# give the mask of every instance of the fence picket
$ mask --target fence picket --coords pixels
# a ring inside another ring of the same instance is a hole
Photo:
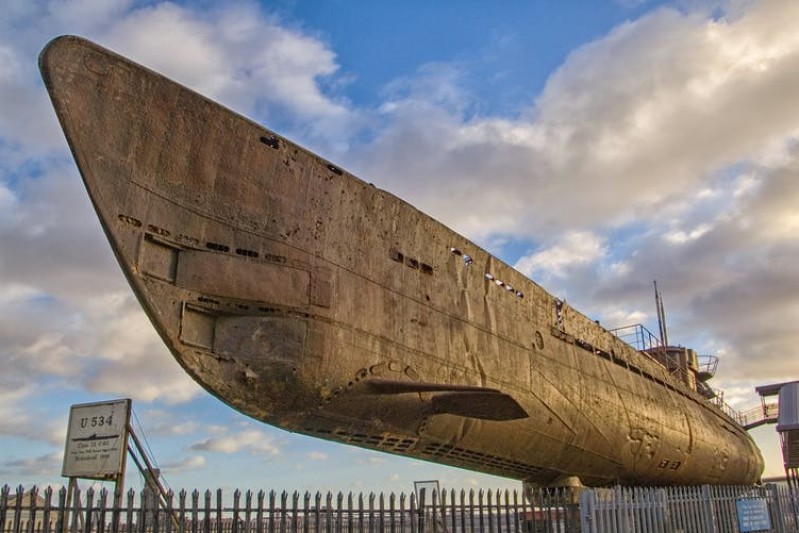
[[[298,491],[294,491],[291,496],[291,502],[290,524],[291,524],[290,531],[298,531],[299,527],[299,503],[300,495]]]
[[[279,533],[286,533],[286,523],[287,515],[286,511],[288,508],[287,504],[288,498],[288,493],[284,490],[281,494],[281,502],[279,516]]]
[[[364,507],[364,498],[362,492],[358,497],[358,505],[357,509],[358,519],[358,531],[364,531],[364,517],[363,513]]]
[[[326,496],[325,515],[325,520],[326,524],[325,529],[326,533],[333,533],[333,527],[334,517],[332,507],[332,495],[329,491]]]
[[[343,529],[343,518],[344,514],[343,505],[343,493],[339,491],[337,494],[337,509],[336,513],[337,519],[335,530],[336,533],[342,533]]]
[[[251,523],[252,500],[252,491],[248,489],[245,494],[245,509],[244,528],[243,533],[252,533],[251,529],[252,521]]]
[[[38,488],[34,485],[29,493],[29,501],[30,505],[28,513],[28,518],[26,526],[26,533],[33,533],[36,529],[36,517],[38,509],[38,503],[37,499],[38,495]]]
[[[375,495],[374,493],[370,493],[368,497],[368,529],[369,533],[374,533],[375,529],[375,515],[374,511]]]
[[[307,533],[310,531],[310,524],[313,522],[311,514],[311,493],[307,491],[303,494],[302,525],[300,531]],[[299,519],[300,512],[299,503],[300,495],[298,491],[292,492],[291,531],[298,531],[300,522]],[[315,527],[318,531],[319,524],[318,511],[314,515],[316,519]],[[318,510],[318,492],[317,495],[317,502],[316,506]]]
[[[664,504],[667,508],[668,512],[668,520],[665,526],[667,530],[675,531],[679,531],[680,529],[684,529],[684,524],[683,515],[684,503],[680,498],[672,503],[668,501],[665,489],[663,493]]]
[[[15,531],[20,531],[21,522],[22,516],[22,507],[24,490],[21,484],[17,488],[16,492],[14,508],[13,529]]]
[[[404,493],[401,493],[399,498],[400,520],[400,531],[404,533],[406,530],[407,524],[405,508],[406,497]]]
[[[240,506],[241,492],[239,489],[235,489],[233,495],[233,514],[231,526],[231,533],[239,533],[239,510]]]

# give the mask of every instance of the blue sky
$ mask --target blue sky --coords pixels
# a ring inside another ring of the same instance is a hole
[[[790,0],[637,1],[379,2],[364,1],[182,2],[119,0],[7,0],[0,15],[0,366],[0,484],[59,484],[67,417],[70,404],[131,396],[137,417],[168,483],[175,488],[235,487],[311,490],[410,490],[414,480],[439,479],[445,487],[519,487],[515,482],[293,435],[247,419],[210,396],[184,374],[157,337],[123,279],[98,224],[38,76],[36,56],[48,40],[63,33],[83,35],[155,69],[310,148],[367,180],[404,198],[480,244],[608,328],[642,321],[655,331],[652,280],[657,279],[664,294],[671,340],[722,358],[714,386],[724,389],[727,402],[742,408],[757,404],[754,385],[797,379],[799,332],[798,234],[799,42],[799,4]],[[769,427],[754,432],[766,456],[768,476],[782,471],[775,430]],[[133,473],[128,485],[141,484]]]

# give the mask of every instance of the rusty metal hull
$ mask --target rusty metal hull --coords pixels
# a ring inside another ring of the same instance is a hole
[[[734,421],[667,373],[664,367],[619,339],[498,259],[400,199],[361,180],[278,135],[153,72],[82,39],[62,36],[47,45],[39,60],[44,80],[96,211],[122,269],[159,334],[183,368],[209,392],[248,416],[290,431],[546,485],[577,475],[585,484],[746,484],[759,480],[764,463],[750,436]]]

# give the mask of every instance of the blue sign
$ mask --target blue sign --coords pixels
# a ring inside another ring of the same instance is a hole
[[[740,499],[736,500],[737,514],[739,529],[741,533],[771,530],[771,525],[767,502],[765,498],[752,498],[750,499]]]

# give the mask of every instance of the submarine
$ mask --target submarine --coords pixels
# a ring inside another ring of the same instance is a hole
[[[42,77],[98,218],[129,284],[161,338],[182,368],[211,394],[247,416],[282,429],[337,442],[516,479],[534,485],[650,485],[751,484],[759,481],[765,463],[748,432],[705,394],[694,352],[679,348],[639,350],[455,231],[399,198],[364,181],[276,133],[148,69],[80,37],[61,36],[48,43],[38,58]]]

